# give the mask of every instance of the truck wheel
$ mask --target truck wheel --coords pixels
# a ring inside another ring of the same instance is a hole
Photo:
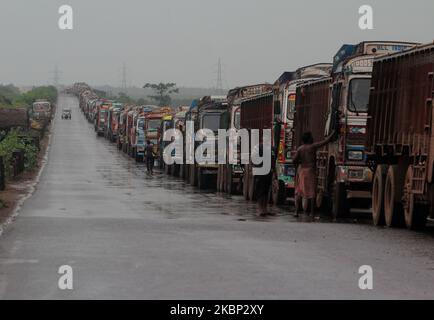
[[[166,175],[170,175],[171,173],[171,166],[166,164],[164,166],[164,171]]]
[[[414,174],[412,166],[409,166],[406,173],[403,191],[402,204],[403,202],[404,215],[406,227],[411,230],[416,230],[421,229],[425,226],[426,222],[427,213],[425,206],[420,205],[416,205],[415,195],[412,193],[413,175]]]
[[[281,205],[284,203],[285,199],[285,187],[284,182],[279,179],[278,178],[276,173],[274,171],[273,175],[272,186],[271,190],[272,194],[272,204],[276,206]]]
[[[243,196],[245,200],[249,200],[249,191],[248,193],[249,187],[249,182],[250,184],[249,177],[249,165],[245,165],[244,170],[245,168],[243,175]]]
[[[222,178],[222,166],[220,165],[218,165],[217,172],[217,192],[221,192],[222,190],[222,186],[221,182]]]
[[[374,226],[379,226],[384,225],[385,221],[384,210],[384,193],[387,168],[386,165],[378,165],[376,169],[373,181],[372,194],[372,217]]]
[[[183,166],[183,176],[187,183],[189,182],[189,174],[190,170],[189,165],[185,164]]]
[[[207,188],[208,186],[207,175],[203,174],[202,169],[198,168],[197,173],[197,185],[200,190],[208,189]]]
[[[347,197],[346,188],[344,183],[339,183],[335,181],[332,185],[332,216],[333,220],[335,220],[339,218],[347,217],[349,212]]]
[[[179,167],[179,176],[182,180],[183,179],[185,178],[184,174],[185,172],[184,167],[185,169],[185,164],[180,164]]]
[[[220,179],[220,191],[223,192],[227,192],[226,177],[227,166],[225,165],[221,165],[221,169],[220,174],[221,174]]]
[[[235,188],[234,189],[233,179],[232,174],[233,176],[232,169],[232,165],[228,165],[226,166],[225,175],[225,185],[226,193],[228,193],[230,195],[234,194]]]
[[[173,167],[172,175],[175,177],[180,177],[180,171],[181,165],[179,164],[174,164]]]
[[[386,226],[391,227],[402,225],[403,221],[403,213],[401,201],[402,197],[402,189],[405,177],[400,173],[397,165],[391,165],[388,169],[385,183],[384,194],[384,210],[385,222]]]
[[[193,186],[197,186],[198,182],[197,181],[197,175],[196,170],[197,170],[195,166],[196,165],[190,165],[190,179],[189,183]]]

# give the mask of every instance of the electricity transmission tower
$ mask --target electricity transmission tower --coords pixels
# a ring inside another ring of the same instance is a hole
[[[216,80],[216,93],[220,95],[221,94],[223,93],[223,88],[222,71],[222,66],[220,56],[218,59],[217,82]]]
[[[121,92],[127,95],[127,74],[126,67],[125,63],[123,63],[122,68],[122,75],[121,88]]]

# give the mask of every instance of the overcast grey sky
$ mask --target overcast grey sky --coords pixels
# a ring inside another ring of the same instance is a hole
[[[147,82],[164,81],[176,82],[181,86],[211,87],[215,85],[218,57],[222,58],[224,87],[228,87],[265,81],[272,82],[285,70],[291,70],[303,65],[329,61],[343,43],[354,43],[364,40],[399,40],[429,42],[434,40],[434,0],[428,0],[314,0],[129,0],[0,0],[0,83],[14,83],[22,85],[45,84],[51,81],[52,71],[57,63],[62,72],[61,83],[84,81],[94,84],[120,85],[122,62],[126,63],[129,84],[140,86]],[[358,8],[364,4],[370,4],[374,10],[374,30],[362,31],[358,28]],[[71,5],[74,11],[74,30],[59,30],[57,24],[59,16],[58,9],[62,4]]]

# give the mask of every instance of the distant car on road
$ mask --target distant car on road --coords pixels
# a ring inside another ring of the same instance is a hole
[[[62,112],[61,118],[64,119],[69,119],[70,121],[71,117],[71,109],[63,109]]]

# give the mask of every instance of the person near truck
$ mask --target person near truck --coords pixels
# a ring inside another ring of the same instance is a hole
[[[263,175],[256,175],[254,180],[257,199],[258,209],[258,214],[260,217],[264,217],[268,215],[274,215],[268,211],[268,204],[270,191],[272,183],[272,177],[274,168],[273,164],[268,173]],[[260,154],[258,155],[263,155],[264,150],[262,142],[254,148],[253,152]],[[274,164],[274,160],[275,158],[272,151],[271,156],[271,163]],[[253,166],[257,167],[260,165],[255,165]]]
[[[151,142],[150,140],[147,140],[145,148],[145,155],[147,170],[148,174],[153,174],[153,170],[155,158],[154,150],[154,146]]]
[[[302,145],[297,150],[294,158],[294,162],[297,166],[297,170],[295,182],[295,217],[299,217],[299,210],[302,200],[307,200],[310,207],[310,214],[313,218],[315,211],[316,185],[316,154],[317,150],[330,142],[333,137],[335,132],[333,131],[327,138],[322,141],[314,143],[313,137],[311,132],[305,132],[302,137]],[[307,209],[305,205],[302,210],[306,213]]]

